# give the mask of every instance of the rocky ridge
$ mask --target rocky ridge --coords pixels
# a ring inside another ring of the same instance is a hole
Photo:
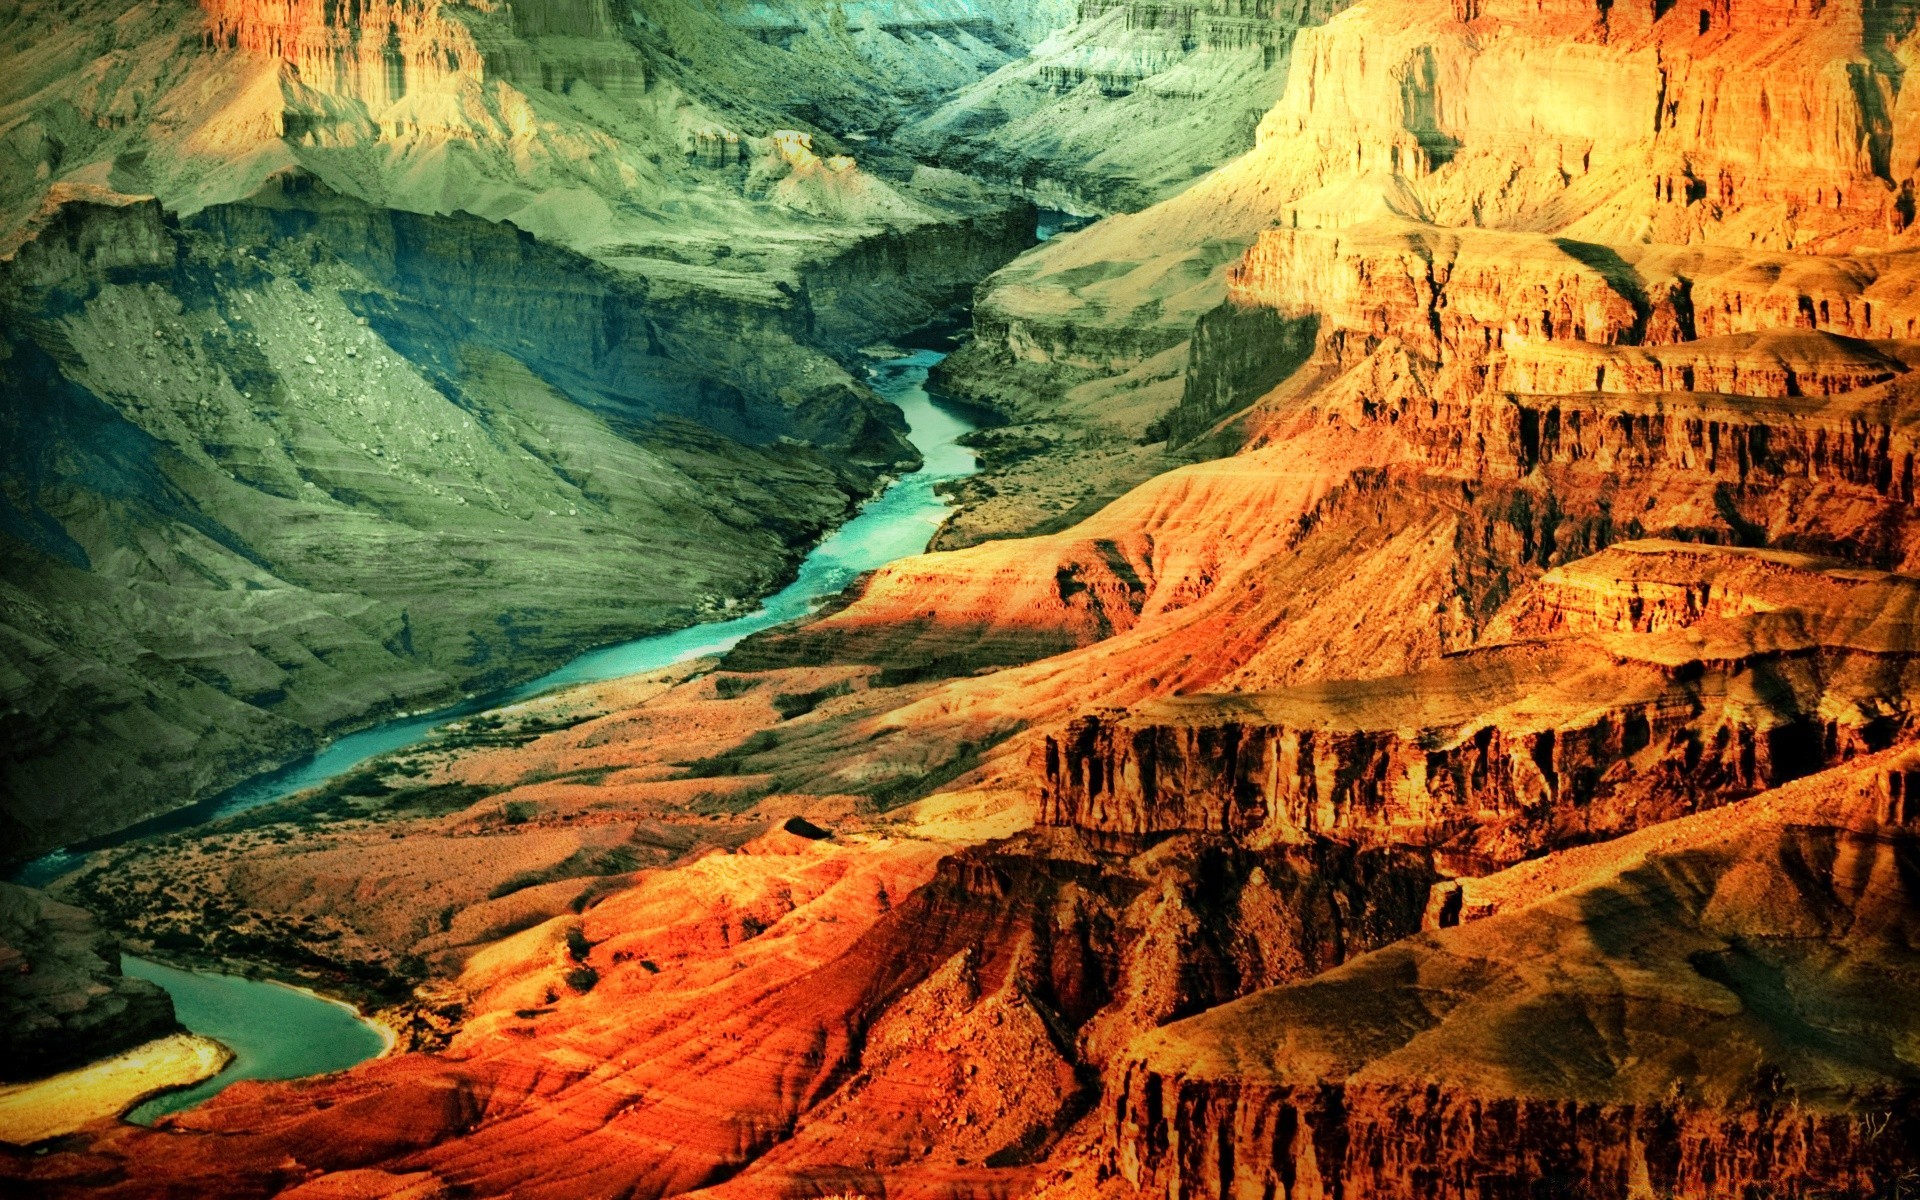
[[[1040,821],[1139,835],[1185,830],[1225,832],[1257,842],[1317,838],[1430,846],[1458,870],[1484,872],[1575,842],[1597,840],[1788,781],[1908,737],[1903,662],[1912,655],[1912,581],[1904,576],[1832,567],[1777,553],[1627,541],[1548,573],[1508,604],[1481,642],[1414,675],[1308,685],[1288,690],[1168,698],[1109,717],[1089,717],[1044,746]]]
[[[4,1079],[9,1082],[36,1078],[82,1064],[177,1031],[171,999],[153,983],[121,975],[119,944],[85,911],[58,902],[36,890],[3,883],[0,890],[0,1000],[6,1014]]]

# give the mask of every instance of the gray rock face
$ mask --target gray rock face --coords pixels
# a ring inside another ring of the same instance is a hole
[[[91,915],[33,890],[0,883],[0,1082],[39,1078],[171,1033],[177,1028],[171,998],[154,983],[121,975],[118,945],[98,928]]]
[[[1061,207],[1104,212],[1140,209],[1171,196],[1198,176],[1253,146],[1255,125],[1284,92],[1294,34],[1303,26],[1322,24],[1345,6],[1337,0],[1091,0],[1078,6],[1078,20],[987,78],[964,89],[905,133],[904,144],[953,164],[1018,183]]]

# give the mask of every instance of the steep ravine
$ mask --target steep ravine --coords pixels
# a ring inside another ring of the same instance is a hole
[[[1016,205],[969,222],[887,234],[872,252],[849,251],[781,306],[672,294],[496,223],[377,209],[294,174],[249,201],[175,218],[151,203],[67,205],[6,265],[8,436],[9,706],[5,815],[10,853],[26,855],[188,802],[382,715],[531,676],[588,646],[701,619],[779,586],[806,547],[887,476],[916,461],[897,416],[833,357],[940,310],[1031,239],[1032,210]]]

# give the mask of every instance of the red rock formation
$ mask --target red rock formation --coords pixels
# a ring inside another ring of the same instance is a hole
[[[382,109],[413,91],[462,78],[480,81],[485,64],[471,28],[440,3],[423,0],[380,0],[344,7],[315,0],[204,0],[208,21],[202,42],[208,49],[251,52],[283,60],[309,87],[358,97]]]
[[[1547,635],[1551,640],[1485,644],[1416,675],[1357,683],[1329,683],[1274,693],[1185,696],[1081,721],[1043,744],[1040,821],[1139,835],[1181,830],[1220,832],[1267,842],[1315,837],[1437,847],[1461,869],[1482,870],[1567,844],[1610,836],[1783,782],[1902,736],[1916,630],[1909,615],[1919,596],[1902,576],[1819,569],[1805,558],[1632,542],[1549,573],[1493,622],[1493,636]]]
[[[1388,219],[1349,230],[1279,229],[1264,234],[1229,274],[1229,294],[1241,303],[1317,313],[1327,321],[1330,346],[1343,362],[1366,353],[1388,335],[1438,363],[1470,365],[1560,342],[1662,346],[1764,331],[1816,330],[1852,338],[1910,339],[1916,313],[1916,257],[1905,253],[1822,260],[1790,255],[1632,246],[1613,249],[1534,234],[1449,229]],[[1707,391],[1763,395],[1775,393],[1713,384],[1698,387],[1595,386],[1580,378],[1570,391]],[[1766,353],[1768,343],[1712,341],[1699,351],[1710,359]],[[1850,348],[1832,343],[1773,341],[1771,345],[1799,348],[1804,362]]]
[[[1301,34],[1287,96],[1262,126],[1263,144],[1287,143],[1290,158],[1398,174],[1422,215],[1447,224],[1515,223],[1531,218],[1622,234],[1641,221],[1657,242],[1795,245],[1826,237],[1870,243],[1905,225],[1898,188],[1907,171],[1908,114],[1892,100],[1898,85],[1874,54],[1876,44],[1910,34],[1910,14],[1850,4],[1624,8],[1571,1],[1539,5],[1473,1],[1449,6],[1408,0],[1387,11],[1371,5]],[[1609,243],[1642,240],[1631,236],[1602,236]]]
[[[1255,995],[1140,1039],[1107,1117],[1123,1173],[1139,1185],[1195,1198],[1234,1195],[1447,1197],[1522,1194],[1544,1182],[1568,1195],[1733,1195],[1758,1188],[1778,1195],[1875,1194],[1915,1169],[1920,1127],[1907,1066],[1872,1049],[1882,1035],[1900,1039],[1915,1014],[1898,996],[1920,964],[1909,946],[1916,909],[1906,883],[1915,846],[1911,821],[1886,821],[1887,768],[1843,768],[1694,825],[1642,859],[1628,858],[1524,907],[1371,954],[1308,984]]]

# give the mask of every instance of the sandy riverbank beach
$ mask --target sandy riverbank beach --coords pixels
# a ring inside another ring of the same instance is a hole
[[[40,1080],[0,1087],[0,1141],[22,1146],[66,1134],[102,1118],[119,1115],[145,1099],[165,1090],[194,1085],[219,1073],[233,1057],[231,1050],[215,1040],[194,1034],[182,1033],[155,1040],[95,1063]]]

